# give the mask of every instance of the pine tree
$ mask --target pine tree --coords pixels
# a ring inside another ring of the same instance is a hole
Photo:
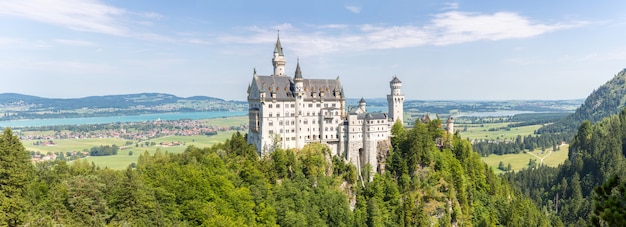
[[[33,174],[33,166],[30,161],[30,156],[17,137],[12,132],[10,128],[6,128],[0,138],[0,225],[16,226],[23,224],[28,208],[28,204],[25,195],[27,192],[27,186]]]

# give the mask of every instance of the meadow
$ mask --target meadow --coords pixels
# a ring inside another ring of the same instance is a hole
[[[461,135],[465,138],[469,138],[471,140],[475,139],[500,140],[508,139],[513,140],[519,135],[524,136],[535,134],[533,133],[544,125],[533,125],[517,127],[513,127],[508,130],[504,129],[508,125],[512,122],[506,122],[504,123],[496,123],[474,124],[469,124],[455,125],[455,129],[461,131]]]
[[[64,153],[74,151],[81,152],[97,146],[116,145],[122,148],[118,151],[117,155],[105,156],[90,156],[85,159],[102,168],[107,167],[113,169],[125,169],[132,163],[136,163],[140,155],[146,152],[153,154],[158,150],[162,152],[175,153],[181,153],[189,146],[195,146],[200,148],[209,147],[213,145],[224,141],[232,136],[237,131],[231,130],[216,133],[218,135],[170,136],[161,137],[148,140],[138,141],[115,138],[98,138],[76,139],[58,139],[53,141],[57,144],[52,146],[37,146],[33,144],[39,140],[23,140],[22,142],[26,150],[36,152],[43,154],[54,153]],[[242,116],[231,117],[207,119],[201,120],[204,124],[222,127],[235,126],[247,123],[247,117]],[[24,132],[30,134],[52,134],[55,132],[49,131],[42,132]],[[181,145],[173,146],[162,146],[161,143],[178,143]],[[128,143],[132,143],[132,145],[125,145]]]
[[[537,161],[535,163],[555,167],[561,164],[567,159],[568,149],[568,144],[560,146],[556,151],[552,151],[552,148],[546,150],[536,149],[532,151],[527,151],[516,154],[497,155],[493,154],[486,157],[482,157],[483,162],[492,167],[496,173],[503,173],[503,171],[498,169],[499,164],[501,160],[506,167],[510,163],[512,171],[518,171],[528,167],[531,158]],[[526,126],[506,128],[511,122],[506,122],[502,123],[467,124],[463,124],[454,127],[460,131],[461,136],[470,140],[480,139],[491,140],[514,140],[518,135],[523,136],[533,135],[535,131],[543,126],[539,124]]]
[[[143,141],[141,142],[155,142],[157,145],[151,146],[135,147],[134,140],[132,146],[124,147],[125,143],[129,140],[111,138],[93,139],[72,139],[54,140],[58,144],[54,146],[33,146],[33,141],[29,140],[22,141],[27,151],[38,151],[43,154],[59,152],[82,151],[96,146],[107,145],[115,145],[126,148],[118,150],[117,155],[105,156],[90,156],[85,159],[93,163],[97,166],[103,168],[107,167],[113,169],[125,169],[132,163],[136,163],[140,154],[147,152],[153,155],[158,149],[162,152],[175,153],[182,153],[187,147],[192,145],[200,148],[209,147],[213,145],[224,141],[232,136],[237,131],[224,131],[212,136],[201,135],[189,136],[172,136],[164,137]],[[179,141],[182,145],[174,146],[163,146],[159,145],[161,142],[170,143]],[[132,155],[128,154],[132,151]]]
[[[537,164],[542,164],[547,166],[556,167],[561,164],[567,159],[568,153],[568,149],[569,145],[563,145],[556,151],[548,151],[550,150],[543,151],[539,150],[535,150],[531,152],[523,152],[516,154],[497,155],[495,154],[490,155],[487,157],[482,157],[482,160],[493,169],[495,173],[502,173],[505,172],[497,168],[501,160],[506,167],[510,163],[513,171],[518,171],[527,168],[529,163],[530,159],[535,159]],[[540,160],[543,158],[543,161]]]

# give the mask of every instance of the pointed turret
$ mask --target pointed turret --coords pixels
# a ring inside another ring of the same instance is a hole
[[[363,113],[367,112],[366,109],[366,102],[364,98],[362,97],[360,101],[359,102],[359,107],[360,111],[364,112]]]
[[[273,77],[274,76],[285,76],[285,69],[286,61],[283,53],[283,49],[281,44],[280,41],[280,37],[278,34],[277,40],[275,46],[272,62],[274,69]]]
[[[278,54],[278,56],[284,56],[283,51],[283,50],[282,46],[280,42],[280,38],[279,33],[277,39],[275,46],[274,53],[274,54]]]
[[[297,61],[297,64],[295,72],[294,81],[296,81],[297,83],[298,80],[301,81],[303,80],[301,69],[299,63],[299,58]]]

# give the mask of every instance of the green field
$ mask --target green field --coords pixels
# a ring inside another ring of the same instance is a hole
[[[208,125],[210,125],[222,127],[236,126],[244,124],[248,124],[248,117],[246,116],[238,116],[234,117],[219,118],[200,120],[203,122]]]
[[[499,162],[502,161],[506,167],[506,165],[511,164],[512,170],[517,171],[528,167],[529,160],[532,159],[537,160],[538,165],[541,162],[539,158],[543,158],[542,164],[545,165],[555,167],[563,163],[567,159],[568,151],[568,145],[562,145],[559,150],[551,152],[547,150],[543,152],[540,150],[535,150],[531,152],[521,153],[517,154],[497,155],[493,154],[487,157],[482,157],[483,162],[484,162],[493,168],[494,172],[498,173],[502,173],[504,172],[498,169]]]
[[[502,173],[502,171],[497,168],[501,160],[506,167],[510,163],[513,171],[517,171],[528,167],[529,159],[536,159],[538,164],[541,162],[540,158],[543,158],[543,165],[552,166],[557,166],[562,163],[567,159],[568,145],[564,145],[557,151],[548,151],[542,152],[540,149],[529,152],[516,154],[498,155],[493,154],[487,157],[482,157],[483,161],[493,168],[496,173]],[[535,131],[544,125],[534,125],[510,128],[510,130],[503,129],[512,122],[506,122],[504,123],[467,124],[455,125],[455,129],[459,130],[462,138],[467,138],[471,140],[477,139],[494,140],[514,140],[518,135],[523,136],[533,135]]]
[[[91,156],[86,158],[89,162],[93,162],[102,168],[107,167],[114,169],[124,169],[132,163],[137,161],[139,155],[147,151],[151,154],[155,153],[158,148],[161,152],[178,153],[183,152],[187,147],[191,145],[202,148],[211,146],[217,143],[222,142],[231,137],[236,131],[225,131],[213,136],[198,135],[194,136],[172,136],[157,138],[147,141],[150,142],[154,141],[157,145],[153,146],[136,147],[133,145],[127,148],[119,150],[117,155],[109,156]],[[89,149],[94,146],[109,145],[115,144],[121,147],[129,140],[110,138],[103,139],[73,139],[55,140],[57,146],[35,146],[31,144],[36,141],[28,140],[22,141],[27,151],[38,151],[43,154],[50,152],[54,153],[58,152],[81,151],[84,149]],[[182,142],[181,146],[172,146],[168,147],[158,146],[162,142]],[[128,155],[132,150],[133,156]]]
[[[455,125],[455,129],[460,131],[463,138],[476,139],[487,139],[491,140],[502,139],[509,139],[513,140],[519,135],[523,136],[532,135],[535,130],[539,129],[543,125],[534,125],[518,127],[511,128],[510,130],[505,130],[503,129],[495,131],[489,131],[489,129],[494,128],[500,128],[505,127],[511,123],[509,122],[507,123],[502,123],[476,124],[465,124],[459,125]],[[465,125],[468,125],[467,130],[464,131]]]

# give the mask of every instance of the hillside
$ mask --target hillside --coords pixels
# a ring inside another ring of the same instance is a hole
[[[94,96],[79,98],[70,98],[66,99],[54,98],[47,98],[11,93],[0,94],[0,120],[50,118],[86,117],[140,114],[177,111],[181,112],[200,111],[243,111],[247,103],[239,101],[228,101],[217,98],[202,96],[197,96],[184,98],[168,94],[156,93],[145,93],[120,95]]]
[[[616,187],[615,176],[619,179],[626,179],[626,166],[624,148],[626,137],[626,110],[619,113],[615,114],[601,120],[594,124],[589,121],[584,121],[580,126],[570,146],[567,162],[557,168],[543,166],[535,169],[522,171],[508,175],[509,181],[514,184],[527,195],[534,199],[536,204],[541,206],[544,210],[558,215],[565,224],[572,224],[576,226],[586,225],[589,220],[594,219],[594,226],[602,226],[597,223],[603,211],[594,208],[596,200],[601,199],[603,195],[599,195],[593,191],[605,182],[609,182]],[[620,216],[624,219],[624,202],[618,202],[621,206],[621,210],[615,210],[612,212],[622,212]],[[608,189],[607,194],[613,196],[614,191]],[[623,195],[616,195],[623,201]],[[608,224],[606,226],[616,226]]]
[[[626,69],[624,69],[603,85],[594,91],[587,97],[582,105],[572,114],[554,124],[545,126],[536,132],[541,134],[546,133],[574,132],[583,120],[589,120],[592,122],[596,122],[612,114],[619,113],[626,104]]]
[[[9,151],[23,166],[7,165],[5,159],[0,160],[0,166],[7,166],[5,172],[9,179],[21,179],[15,183],[21,193],[0,188],[0,195],[11,195],[11,199],[23,205],[16,208],[0,206],[0,213],[6,213],[10,222],[0,219],[0,223],[17,225],[110,226],[524,226],[554,226],[559,221],[543,214],[528,198],[521,195],[480,160],[478,154],[472,152],[469,142],[455,135],[449,143],[454,145],[440,149],[435,145],[444,133],[435,119],[427,125],[421,123],[406,131],[396,126],[393,152],[387,156],[387,170],[370,178],[367,169],[358,174],[357,168],[336,156],[332,157],[328,148],[320,144],[310,144],[299,150],[276,150],[266,157],[258,158],[253,146],[246,144],[245,135],[237,133],[224,143],[203,149],[191,146],[181,154],[162,153],[158,151],[153,155],[145,152],[135,165],[123,171],[97,168],[85,160],[68,163],[61,161],[41,163],[32,168],[26,151],[9,129],[0,139],[0,152],[7,152],[5,140],[15,147]]]

